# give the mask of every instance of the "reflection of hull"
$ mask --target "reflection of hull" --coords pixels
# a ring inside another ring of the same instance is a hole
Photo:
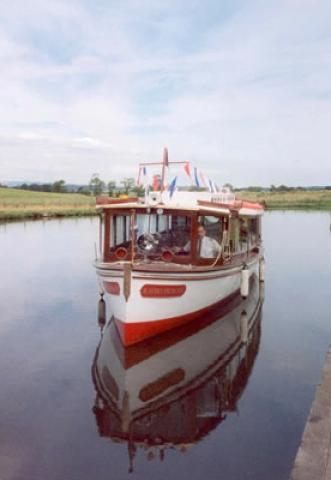
[[[260,304],[258,288],[256,283],[248,300],[242,301],[239,296],[234,297],[223,307],[222,316],[218,319],[216,312],[185,327],[168,332],[147,342],[127,348],[122,346],[113,323],[107,325],[96,354],[93,366],[93,377],[97,393],[95,413],[100,435],[110,437],[115,441],[127,441],[131,455],[139,444],[148,449],[156,447],[160,453],[170,446],[183,449],[199,440],[222,421],[225,413],[235,410],[237,401],[245,386],[257,353],[260,334]]]
[[[129,293],[126,295],[125,275],[124,271],[98,268],[98,274],[103,287],[111,297],[111,307],[113,316],[123,344],[128,346],[176,327],[199,317],[207,313],[209,309],[221,304],[240,289],[242,262],[235,266],[214,270],[197,271],[193,272],[186,268],[176,273],[162,273],[135,271],[129,273],[130,280]],[[250,274],[258,272],[258,255],[254,255],[248,263]]]

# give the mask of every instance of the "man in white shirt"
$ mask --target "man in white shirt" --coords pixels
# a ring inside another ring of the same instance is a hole
[[[202,258],[215,258],[221,250],[221,245],[214,239],[210,237],[206,236],[206,232],[205,227],[201,224],[199,224],[197,232],[198,232],[198,255]],[[191,248],[191,242],[189,241],[183,248],[184,252],[189,252]]]

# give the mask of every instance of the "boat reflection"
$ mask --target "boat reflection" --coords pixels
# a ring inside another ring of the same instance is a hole
[[[237,411],[237,404],[244,390],[253,367],[258,351],[261,332],[262,286],[253,278],[250,295],[245,301],[237,294],[219,311],[211,311],[209,316],[149,340],[126,348],[122,345],[115,326],[111,320],[105,327],[92,365],[92,374],[96,392],[95,404],[93,409],[100,436],[127,444],[129,459],[129,471],[133,470],[133,461],[138,449],[145,451],[148,459],[157,457],[163,460],[167,449],[176,449],[183,452],[201,440],[226,419],[227,413]]]

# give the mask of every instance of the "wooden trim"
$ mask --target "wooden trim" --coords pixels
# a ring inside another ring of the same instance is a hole
[[[105,227],[104,234],[104,244],[103,257],[105,261],[109,261],[110,259],[109,253],[110,247],[110,227],[111,229],[110,220],[111,216],[107,213],[105,213],[104,218],[104,229]]]
[[[146,264],[136,263],[135,262],[133,272],[138,274],[143,273],[154,275],[174,274],[178,278],[189,273],[191,275],[195,275],[203,273],[228,271],[234,268],[241,267],[244,262],[249,265],[256,263],[260,257],[260,251],[254,251],[258,246],[251,249],[249,253],[237,254],[233,255],[231,261],[218,265],[218,264],[211,268],[207,266],[196,265],[192,265],[189,271],[179,264],[173,263],[164,264],[163,262]],[[123,264],[117,261],[115,262],[105,262],[100,267],[97,261],[95,265],[99,273],[106,275],[110,272],[123,272]]]
[[[101,259],[105,258],[103,257],[104,249],[103,251],[104,229],[104,214],[105,213],[101,212],[98,214],[99,218],[99,255]]]
[[[105,197],[101,196],[96,198],[96,204],[99,205],[112,205],[129,203],[133,203],[138,201],[138,197],[119,198]]]
[[[135,254],[137,245],[137,238],[135,226],[136,224],[136,213],[135,209],[131,209],[130,221],[131,239],[131,250],[130,255],[132,263],[136,255]]]
[[[144,215],[151,214],[157,214],[157,210],[163,209],[163,215],[183,216],[190,217],[195,214],[199,213],[199,210],[187,210],[184,208],[168,208],[164,204],[153,205],[149,205],[145,204],[143,205],[138,205],[127,207],[123,206],[123,207],[119,205],[118,208],[113,208],[108,211],[107,210],[107,214],[112,215],[130,215],[131,211],[134,210],[136,214],[140,214]],[[206,214],[206,215],[210,215],[210,212]]]
[[[192,215],[192,219],[191,238],[191,255],[193,265],[198,263],[198,251],[197,253],[198,245],[198,232],[197,234],[198,226],[198,218],[199,214],[195,212],[194,211],[194,215]]]
[[[171,277],[169,276],[161,278],[157,276],[152,275],[148,276],[145,276],[133,275],[133,279],[148,280],[152,280],[175,281],[201,281],[210,280],[231,276],[238,274],[238,271],[242,269],[242,267],[241,266],[236,269],[236,271],[230,272],[225,273],[217,275],[211,275],[203,277],[201,275],[200,277],[194,276],[179,276],[181,277],[175,276]]]

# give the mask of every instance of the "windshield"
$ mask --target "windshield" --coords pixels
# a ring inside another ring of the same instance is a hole
[[[132,247],[132,230],[134,233],[134,254],[135,258],[145,259],[162,260],[172,260],[174,256],[179,257],[188,257],[191,252],[191,227],[192,223],[191,216],[187,215],[181,215],[164,212],[162,208],[157,210],[142,214],[139,213],[133,216],[129,214],[111,215],[109,225],[110,230],[109,235],[109,247],[110,253],[115,255],[119,259],[126,259],[131,255]]]
[[[164,256],[165,252],[175,254],[190,255],[190,249],[191,223],[191,217],[182,215],[170,215],[164,214],[153,213],[145,215],[137,215],[137,227],[138,233],[137,240],[138,252],[146,257],[155,255]]]

